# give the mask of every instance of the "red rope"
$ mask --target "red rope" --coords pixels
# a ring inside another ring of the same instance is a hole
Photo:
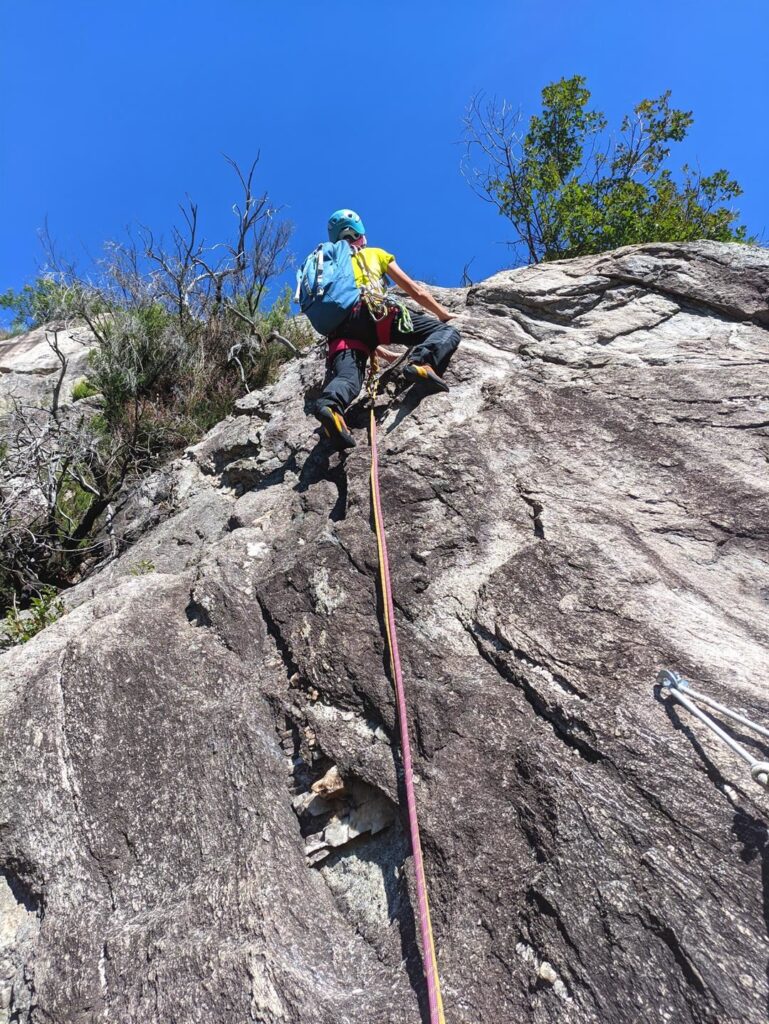
[[[422,940],[422,953],[423,967],[427,988],[430,1017],[430,1024],[445,1024],[436,954],[432,931],[415,796],[407,707],[399,656],[386,539],[381,508],[377,446],[376,423],[372,405],[370,422],[371,464],[371,491],[379,558],[381,588],[391,669],[396,695],[411,845],[414,861],[419,921]]]

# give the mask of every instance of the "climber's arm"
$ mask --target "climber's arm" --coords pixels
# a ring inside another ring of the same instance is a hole
[[[427,289],[410,278],[393,260],[387,268],[387,275],[404,291],[419,303],[422,307],[442,321],[446,321],[455,315],[435,300]]]
[[[389,348],[382,346],[377,346],[376,353],[377,358],[389,364],[395,361],[401,357],[402,352],[396,352]]]

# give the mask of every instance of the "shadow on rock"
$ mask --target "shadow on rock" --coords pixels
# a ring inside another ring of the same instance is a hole
[[[347,510],[348,488],[345,453],[337,453],[328,440],[318,431],[319,435],[316,445],[309,453],[300,471],[298,481],[293,489],[299,493],[305,493],[314,485],[326,480],[331,481],[337,489],[337,498],[329,513],[329,519],[336,522],[345,519]],[[331,462],[332,456],[339,456],[334,466]]]
[[[769,829],[765,821],[752,815],[742,808],[736,808],[731,829],[743,847],[739,855],[744,864],[750,864],[759,859],[761,864],[762,899],[762,912],[766,933],[769,938]],[[668,700],[663,701],[668,718],[675,729],[684,733],[703,764],[709,780],[720,789],[732,785],[727,781],[705,751],[697,737],[686,723],[682,720],[674,703]],[[742,742],[755,743],[752,737],[743,737],[737,733],[737,738]],[[769,982],[769,961],[763,970]],[[661,699],[661,687],[656,688],[657,697]],[[766,1008],[769,1012],[769,1001]],[[748,796],[740,791],[742,796]]]
[[[307,389],[304,395],[304,413],[308,416],[312,416],[315,410],[315,405],[323,390],[323,383],[317,382]]]
[[[766,823],[761,819],[752,815],[740,808],[735,813],[732,826],[732,830],[743,847],[739,854],[744,863],[749,864],[758,859],[761,865],[762,893],[762,910],[767,936],[769,936],[769,834]],[[769,964],[766,965],[765,972],[769,983]],[[769,1018],[769,1000],[767,1006],[767,1015]]]
[[[421,400],[429,394],[428,391],[417,386],[413,386],[406,391],[401,400],[393,404],[397,410],[396,415],[392,423],[386,430],[386,434],[391,434],[401,423],[407,416],[414,412],[421,402]],[[400,394],[396,394],[396,398],[400,398]]]
[[[344,911],[367,941],[377,948],[380,956],[387,960],[396,953],[382,930],[389,924],[397,927],[399,951],[396,962],[403,963],[412,989],[418,1001],[421,1020],[429,1020],[429,1009],[417,934],[416,921],[409,892],[408,874],[404,866],[409,855],[408,825],[396,822],[386,830],[373,836],[366,835],[352,841],[337,853],[330,856],[321,869],[321,873],[339,901]]]

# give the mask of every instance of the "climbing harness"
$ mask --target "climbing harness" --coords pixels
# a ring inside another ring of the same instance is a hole
[[[382,600],[391,671],[396,693],[403,769],[411,843],[415,874],[419,921],[422,940],[423,967],[427,989],[430,1024],[445,1024],[436,953],[432,930],[415,795],[406,701],[399,656],[385,531],[380,498],[375,409],[374,404],[378,388],[375,359],[372,354],[372,369],[366,386],[371,400],[370,420],[371,469],[370,474],[371,494],[378,551]]]
[[[753,757],[746,749],[715,722],[712,718],[692,702],[698,701],[712,708],[720,714],[731,719],[769,739],[769,730],[759,724],[690,687],[690,682],[671,670],[661,670],[657,676],[657,681],[668,694],[708,727],[741,758],[750,765],[752,779],[765,788],[769,788],[769,761],[761,761]]]

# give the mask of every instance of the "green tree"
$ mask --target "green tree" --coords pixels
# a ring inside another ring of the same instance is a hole
[[[0,294],[0,309],[13,315],[10,325],[10,333],[16,333],[28,330],[71,313],[75,308],[75,297],[70,289],[59,281],[51,274],[46,274],[25,285],[17,292],[12,289]]]
[[[521,116],[506,103],[473,101],[465,118],[467,153],[465,173],[475,191],[512,222],[515,234],[512,244],[532,262],[582,256],[630,244],[701,239],[748,241],[745,227],[735,225],[739,215],[732,203],[743,191],[723,168],[705,176],[686,163],[676,177],[666,165],[672,144],[683,140],[693,121],[692,112],[671,108],[669,90],[657,99],[644,99],[622,121],[617,139],[607,135],[608,123],[604,113],[589,108],[590,94],[583,76],[573,76],[549,85],[542,90],[542,110],[521,131]]]

